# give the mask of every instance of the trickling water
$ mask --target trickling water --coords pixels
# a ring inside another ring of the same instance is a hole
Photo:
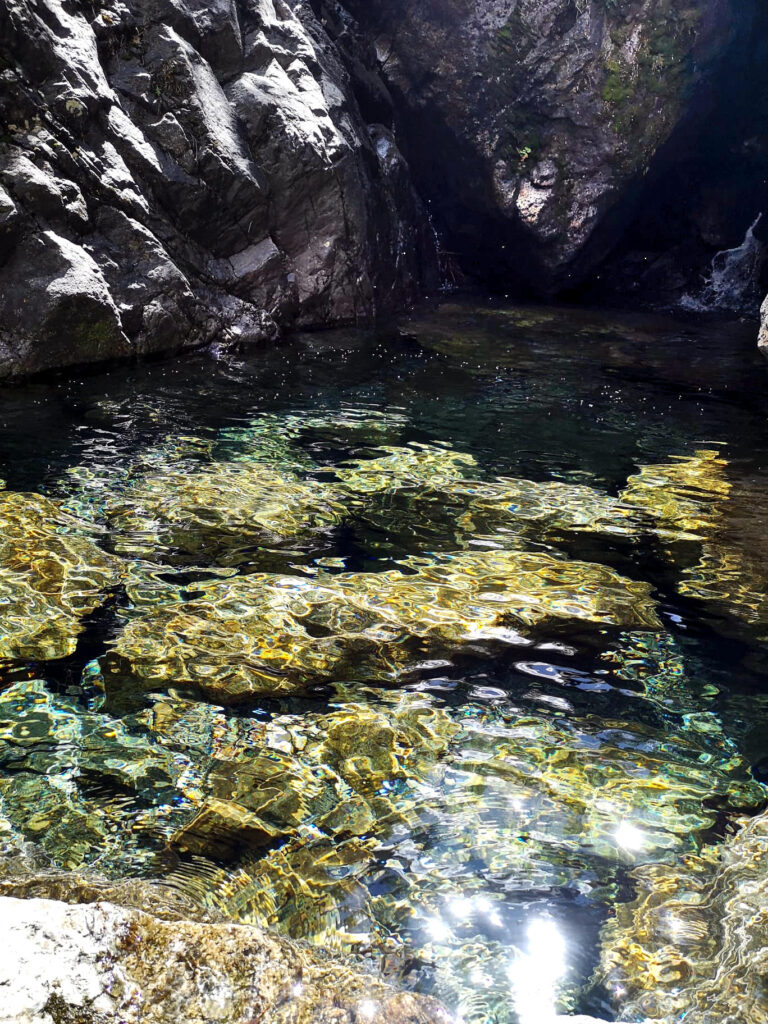
[[[747,230],[744,241],[736,248],[719,252],[713,257],[710,274],[697,295],[684,295],[680,302],[682,308],[696,312],[719,311],[749,314],[756,314],[762,297],[759,287],[761,272],[765,257],[765,246],[755,235],[755,231],[763,216],[761,212]]]
[[[0,560],[0,841],[10,853],[26,840],[49,865],[115,877],[148,876],[235,920],[265,923],[298,938],[365,958],[406,985],[437,994],[468,1024],[539,1024],[553,1011],[621,1012],[624,992],[642,1005],[647,917],[633,896],[665,908],[665,888],[712,855],[737,813],[760,808],[767,727],[768,555],[764,517],[768,501],[767,365],[755,354],[751,329],[662,318],[608,316],[563,309],[512,309],[452,302],[388,329],[303,335],[244,356],[198,356],[54,382],[37,381],[0,391]],[[654,1007],[683,1013],[692,994],[660,965]],[[619,963],[607,967],[608,990],[594,984],[602,933]],[[691,945],[689,978],[702,978],[707,950]],[[696,935],[716,934],[719,920],[700,907]],[[738,977],[719,986],[725,1003],[742,999]],[[670,937],[653,933],[669,962]]]

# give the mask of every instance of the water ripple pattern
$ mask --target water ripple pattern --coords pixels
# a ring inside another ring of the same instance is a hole
[[[0,888],[8,892],[51,890],[63,870],[96,893],[150,883],[165,903],[272,928],[317,946],[339,950],[415,990],[434,994],[465,1024],[542,1024],[558,1013],[742,1024],[768,1022],[764,956],[766,749],[766,480],[765,371],[747,363],[741,327],[695,328],[685,321],[449,303],[388,329],[296,337],[273,349],[222,359],[207,354],[60,383],[32,382],[0,396],[0,842]]]

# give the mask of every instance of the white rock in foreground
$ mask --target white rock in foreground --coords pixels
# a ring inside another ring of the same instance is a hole
[[[378,1024],[448,1024],[450,1017],[434,1000],[396,991],[354,967],[251,926],[161,919],[143,912],[104,902],[72,905],[53,900],[4,897],[0,901],[0,1024],[189,1024]]]

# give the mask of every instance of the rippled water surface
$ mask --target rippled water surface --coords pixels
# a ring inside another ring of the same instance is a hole
[[[74,869],[110,877],[149,876],[236,920],[254,922],[367,959],[407,986],[437,994],[466,1022],[537,1024],[553,1009],[612,1015],[683,968],[636,952],[653,931],[641,908],[685,904],[678,875],[706,876],[735,820],[763,809],[768,777],[768,530],[768,367],[754,351],[754,326],[445,302],[391,328],[305,335],[248,355],[210,355],[4,388],[0,399],[0,755],[0,836],[7,852],[36,850],[36,869]],[[720,926],[715,905],[700,913],[692,947]],[[656,992],[655,1013],[680,1013],[679,1004]],[[706,972],[699,949],[684,980]]]

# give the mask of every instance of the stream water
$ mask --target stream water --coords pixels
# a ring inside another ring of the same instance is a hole
[[[637,869],[673,871],[719,847],[738,816],[762,810],[768,777],[768,533],[768,366],[754,350],[754,325],[445,301],[394,327],[303,335],[249,354],[193,357],[5,387],[0,396],[0,590],[0,835],[9,865],[20,848],[37,850],[37,870],[68,869],[111,877],[148,876],[235,920],[255,922],[368,960],[401,984],[437,995],[466,1023],[535,1024],[552,1011],[621,1014],[639,967],[625,957],[621,984],[605,958],[634,939],[605,927],[637,897]]]

